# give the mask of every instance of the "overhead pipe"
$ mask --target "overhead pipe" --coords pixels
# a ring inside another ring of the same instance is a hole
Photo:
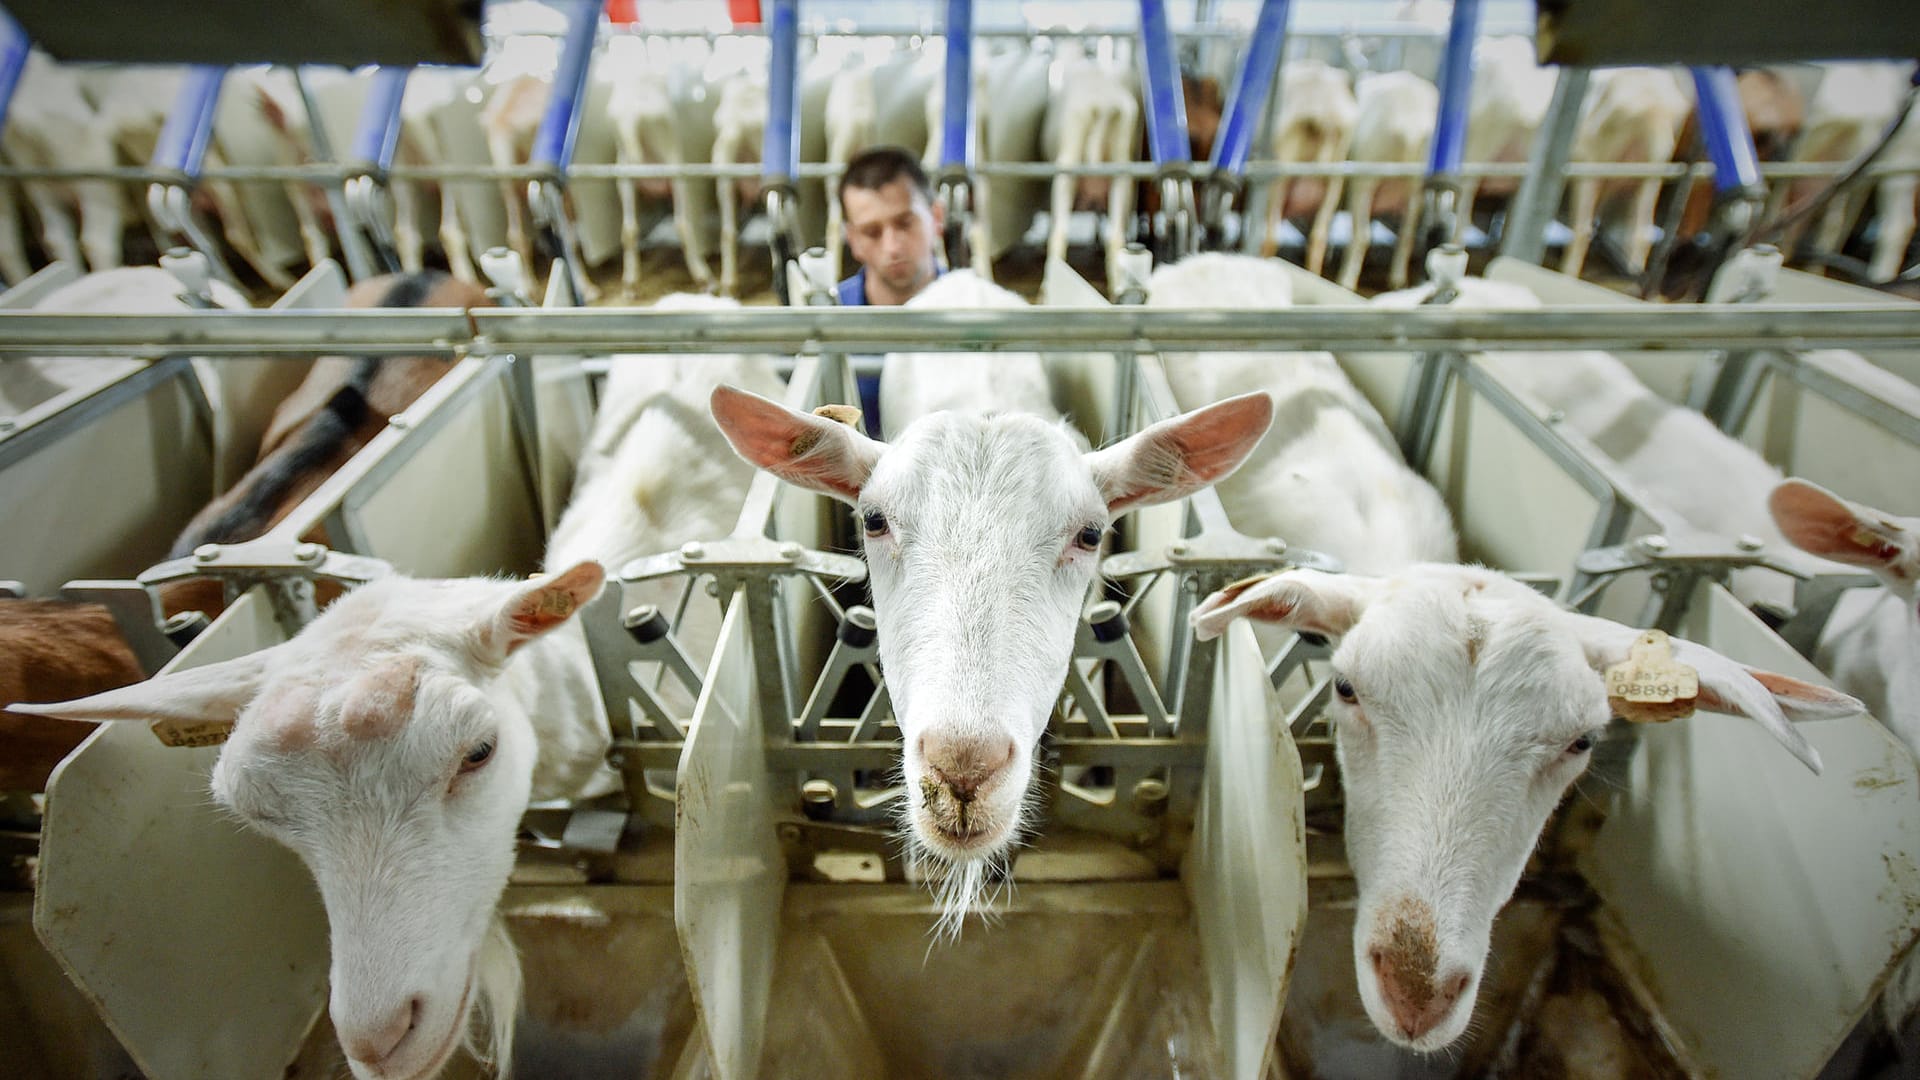
[[[1292,0],[1263,0],[1243,63],[1228,98],[1219,133],[1210,152],[1211,173],[1206,184],[1204,223],[1208,237],[1215,245],[1225,245],[1225,220],[1236,205],[1245,208],[1245,174],[1257,127],[1268,113],[1269,99],[1277,99],[1276,77],[1285,42]]]
[[[941,133],[941,171],[938,180],[938,194],[945,209],[944,245],[949,266],[956,268],[970,264],[967,239],[974,202],[972,198],[977,147],[976,103],[972,94],[974,25],[972,0],[948,0],[945,25],[944,112]]]
[[[211,140],[226,68],[218,65],[195,65],[188,68],[184,82],[164,124],[149,162],[151,169],[168,178],[151,184],[148,189],[148,206],[155,223],[165,232],[184,239],[207,258],[209,264],[224,281],[238,287],[238,282],[217,244],[200,228],[191,211],[191,191],[199,181]]]
[[[770,47],[767,121],[763,138],[763,187],[771,229],[770,241],[774,284],[781,305],[792,302],[787,270],[803,249],[799,235],[797,197],[793,186],[799,172],[800,97],[798,82],[798,31],[797,0],[773,0],[766,24]],[[760,14],[768,17],[764,4]]]
[[[1193,250],[1197,212],[1191,167],[1192,163],[1185,108],[1171,30],[1163,0],[1140,0],[1141,55],[1144,73],[1148,141],[1162,198],[1162,221],[1155,229],[1162,259],[1177,259]]]
[[[1465,147],[1472,90],[1473,52],[1481,20],[1481,0],[1455,0],[1440,72],[1438,109],[1432,138],[1423,200],[1428,214],[1429,233],[1438,237],[1440,243],[1456,243],[1464,223],[1460,219],[1463,208],[1458,205],[1460,172]]]
[[[22,75],[31,47],[31,41],[24,31],[4,10],[0,10],[0,130],[3,130],[12,98]]]
[[[401,132],[401,107],[411,68],[391,66],[376,69],[356,130],[348,162],[356,171],[344,181],[347,211],[346,228],[366,238],[374,261],[388,273],[402,270],[395,239],[387,224],[388,186]]]
[[[530,161],[540,176],[528,184],[528,201],[538,225],[546,230],[565,264],[575,303],[582,303],[590,292],[573,225],[566,212],[564,197],[567,171],[573,157],[585,103],[587,74],[592,59],[601,8],[597,0],[576,0],[567,10],[568,22],[553,83],[552,97],[535,135]]]

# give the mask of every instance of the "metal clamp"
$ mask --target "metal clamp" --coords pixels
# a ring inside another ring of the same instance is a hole
[[[191,191],[198,181],[211,140],[217,107],[226,69],[220,66],[198,65],[191,68],[162,129],[149,165],[169,178],[148,186],[148,208],[157,226],[170,236],[184,237],[191,246],[202,253],[221,279],[238,288],[237,280],[216,243],[199,225],[191,208]]]
[[[150,591],[173,582],[206,577],[221,580],[228,604],[253,585],[266,585],[278,620],[291,636],[309,623],[319,614],[314,589],[316,582],[329,581],[350,587],[364,584],[394,572],[390,564],[377,558],[335,552],[321,544],[308,542],[290,544],[270,537],[236,544],[203,544],[189,556],[160,562],[139,575],[136,581]]]
[[[1803,580],[1810,576],[1793,557],[1782,558],[1757,537],[1746,535],[1730,539],[1707,532],[1675,538],[1660,534],[1645,535],[1621,544],[1590,549],[1579,554],[1574,566],[1587,582],[1578,595],[1569,598],[1569,606],[1577,609],[1606,589],[1616,578],[1629,573],[1650,573],[1655,591],[1660,595],[1658,612],[1651,612],[1646,625],[1671,631],[1676,627],[1695,584],[1703,578],[1725,584],[1733,571],[1760,568]]]

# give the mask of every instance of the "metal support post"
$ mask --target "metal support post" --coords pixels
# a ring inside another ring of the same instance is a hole
[[[401,132],[401,108],[410,68],[390,67],[375,71],[348,160],[358,171],[347,179],[344,186],[347,214],[343,221],[342,234],[353,230],[363,237],[375,261],[385,272],[396,272],[402,269],[395,238],[387,223],[390,175]]]
[[[1245,173],[1256,130],[1268,112],[1270,98],[1277,98],[1276,75],[1285,44],[1291,0],[1263,0],[1243,64],[1232,88],[1210,158],[1212,171],[1206,183],[1203,222],[1208,247],[1223,250],[1228,244],[1226,221],[1236,207],[1244,214],[1249,204],[1245,197]]]
[[[1186,115],[1171,31],[1163,0],[1140,0],[1140,17],[1148,141],[1157,170],[1156,178],[1161,194],[1161,221],[1155,226],[1157,254],[1162,261],[1174,261],[1195,249],[1197,216]]]
[[[226,69],[218,66],[198,65],[191,68],[161,132],[149,166],[169,178],[148,186],[148,208],[159,227],[174,237],[182,237],[204,255],[221,279],[238,288],[238,282],[215,241],[196,223],[191,206],[191,190],[199,179],[212,136],[218,101]]]
[[[1545,230],[1557,212],[1565,184],[1565,174],[1589,81],[1588,68],[1571,66],[1561,69],[1545,121],[1537,133],[1520,188],[1512,202],[1502,234],[1502,254],[1537,265],[1545,258]]]
[[[1481,0],[1455,0],[1448,36],[1440,69],[1439,102],[1424,191],[1427,231],[1439,244],[1457,243],[1464,226],[1470,224],[1461,220],[1459,173],[1463,157],[1472,87],[1473,51],[1480,22]]]
[[[957,268],[971,264],[967,244],[973,204],[973,169],[978,152],[976,116],[977,103],[973,99],[973,0],[948,0],[945,27],[944,113],[941,134],[941,167],[937,191],[945,211],[944,244],[948,267]]]
[[[585,103],[586,78],[592,55],[601,6],[591,0],[577,0],[568,11],[568,25],[554,81],[553,97],[536,133],[530,161],[540,175],[528,185],[528,202],[537,225],[546,231],[551,246],[565,267],[576,305],[591,294],[573,225],[565,206],[566,175],[572,160]]]
[[[799,237],[797,201],[793,186],[799,172],[800,102],[797,53],[798,43],[797,0],[774,0],[767,24],[770,41],[770,65],[768,91],[768,116],[763,138],[763,185],[771,230],[771,254],[775,291],[782,306],[793,303],[788,281],[788,266],[805,249]]]

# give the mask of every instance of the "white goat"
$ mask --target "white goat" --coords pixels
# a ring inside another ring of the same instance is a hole
[[[768,91],[764,81],[744,72],[724,80],[714,117],[715,137],[710,158],[715,166],[756,163],[762,158],[764,134],[769,114]],[[715,182],[721,222],[721,270],[718,287],[725,296],[738,292],[738,237],[741,206],[750,205],[760,196],[761,186],[759,180],[722,177]]]
[[[1046,367],[1037,353],[956,354],[952,353],[891,353],[885,358],[880,385],[880,417],[886,437],[897,438],[919,418],[944,410],[973,412],[1025,413],[1051,420],[1060,418],[1051,399]],[[966,310],[1023,309],[1029,306],[1022,297],[983,279],[974,271],[961,269],[940,276],[907,302],[907,307]]]
[[[1823,64],[1824,75],[1809,100],[1804,130],[1791,151],[1795,162],[1847,162],[1871,147],[1894,117],[1907,79],[1901,65],[1877,62]],[[1819,250],[1838,251],[1867,198],[1864,187],[1831,201],[1820,218],[1814,241]],[[1775,190],[1773,212],[1779,212],[1777,202],[1789,195],[1796,201],[1810,197],[1827,182],[1822,179],[1793,180]],[[1794,251],[1808,223],[1801,222],[1788,229],[1782,236],[1783,250]]]
[[[873,68],[861,65],[839,71],[831,78],[825,104],[824,125],[827,141],[826,158],[827,164],[842,166],[857,153],[873,143],[877,111]],[[827,191],[827,219],[824,239],[829,258],[830,278],[839,281],[845,244],[843,234],[843,210],[835,186]]]
[[[1691,102],[1671,72],[1656,68],[1622,68],[1596,70],[1572,151],[1572,160],[1580,162],[1642,162],[1662,165],[1672,160],[1680,132],[1691,110]],[[1564,252],[1560,272],[1577,277],[1584,265],[1605,180],[1587,178],[1573,181],[1568,222],[1572,235]],[[1630,272],[1639,273],[1644,267],[1653,242],[1654,214],[1661,183],[1656,177],[1634,182],[1636,194],[1627,225],[1627,264]]]
[[[1516,34],[1485,39],[1476,45],[1474,71],[1464,155],[1467,163],[1505,163],[1526,161],[1536,132],[1544,119],[1557,77],[1556,69],[1538,64],[1532,38]],[[1495,195],[1509,193],[1518,187],[1517,180],[1462,177],[1460,183],[1455,237],[1470,224],[1477,195],[1483,190]]]
[[[313,873],[327,910],[333,944],[330,1013],[356,1077],[430,1076],[448,1060],[478,1006],[492,1022],[491,1060],[508,1062],[519,989],[519,967],[495,907],[513,865],[515,832],[528,801],[591,795],[615,786],[604,759],[611,738],[590,655],[570,616],[600,593],[605,566],[673,546],[691,532],[713,535],[712,508],[744,491],[752,470],[729,462],[700,406],[720,377],[778,389],[764,362],[683,358],[670,373],[648,358],[615,363],[605,407],[591,435],[570,506],[556,530],[544,577],[531,581],[382,579],[346,594],[287,644],[74,702],[15,708],[33,714],[96,719],[173,719],[234,725],[211,778],[215,800],[301,856]],[[702,307],[698,297],[668,306]]]
[[[1041,148],[1046,160],[1059,167],[1127,163],[1136,159],[1140,103],[1124,78],[1087,58],[1078,44],[1065,47],[1052,75],[1052,90],[1042,132]],[[1065,260],[1070,214],[1077,208],[1097,209],[1104,200],[1107,209],[1106,266],[1109,285],[1118,280],[1117,260],[1123,255],[1133,202],[1133,183],[1129,178],[1056,175],[1052,181],[1047,258]]]
[[[1397,71],[1365,76],[1357,83],[1358,118],[1348,157],[1354,162],[1422,163],[1435,130],[1439,98],[1435,84],[1409,72]],[[1338,280],[1347,289],[1356,288],[1369,244],[1373,212],[1402,213],[1389,279],[1390,288],[1403,288],[1422,211],[1418,181],[1355,177],[1350,184],[1348,202],[1351,232]]]
[[[1419,563],[1382,577],[1294,570],[1216,592],[1194,610],[1193,625],[1202,640],[1218,635],[1239,615],[1340,640],[1333,654],[1335,698],[1329,705],[1346,802],[1345,843],[1358,890],[1353,956],[1363,1005],[1379,1031],[1396,1044],[1424,1052],[1444,1048],[1465,1032],[1486,958],[1494,915],[1510,896],[1551,811],[1589,762],[1591,749],[1610,720],[1603,671],[1628,658],[1638,630],[1564,610],[1531,588],[1491,569]],[[1699,673],[1699,707],[1752,718],[1816,773],[1821,759],[1789,721],[1857,714],[1861,703],[1836,691],[1746,667],[1694,643],[1674,639],[1675,658]]]
[[[1276,159],[1285,163],[1335,164],[1346,160],[1359,114],[1349,73],[1313,58],[1283,65],[1280,101],[1272,138]],[[1328,178],[1276,178],[1269,187],[1266,224],[1260,254],[1270,257],[1276,252],[1278,227],[1283,220],[1310,207],[1315,209],[1303,265],[1317,275],[1323,266],[1332,221],[1340,200],[1344,179],[1337,176]]]
[[[9,163],[21,167],[51,168],[64,167],[107,168],[117,164],[110,134],[85,97],[79,73],[31,49],[0,133],[0,147]],[[122,194],[112,181],[32,181],[20,184],[39,221],[43,247],[49,259],[101,271],[121,266],[125,209]],[[0,182],[0,260],[0,274],[16,284],[31,274],[18,206],[12,200],[12,181]]]
[[[684,163],[679,123],[667,78],[659,69],[645,66],[645,58],[628,58],[625,54],[632,39],[615,38],[608,46],[608,62],[597,69],[611,86],[607,110],[617,138],[617,158],[621,164],[658,164],[678,166]],[[621,181],[617,185],[621,208],[623,256],[622,285],[629,298],[638,295],[640,272],[640,229],[637,197],[671,198],[675,228],[681,242],[683,257],[696,286],[711,287],[713,275],[706,262],[701,236],[693,224],[690,182],[683,177],[670,180]]]
[[[1060,423],[1024,412],[982,412],[1003,404],[996,359],[958,368],[919,364],[889,369],[882,385],[908,371],[970,387],[972,409],[919,414],[888,443],[871,440],[842,424],[790,410],[754,395],[722,387],[713,395],[713,414],[740,455],[790,482],[853,505],[862,522],[884,674],[904,743],[905,817],[912,854],[937,888],[941,929],[954,934],[981,896],[990,868],[1005,861],[1026,823],[1036,748],[1063,685],[1080,615],[1109,522],[1130,508],[1180,498],[1229,474],[1261,438],[1272,416],[1266,395],[1244,396],[1166,421],[1106,449],[1089,453]],[[960,390],[900,395],[893,399],[961,406]]]

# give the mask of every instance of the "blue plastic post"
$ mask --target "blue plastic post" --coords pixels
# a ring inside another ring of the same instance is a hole
[[[592,54],[601,7],[597,0],[577,0],[568,12],[568,23],[553,87],[553,95],[536,134],[530,162],[556,175],[562,174],[571,162],[585,98],[585,83]]]
[[[382,67],[374,73],[372,86],[362,111],[349,160],[371,166],[375,171],[383,173],[391,167],[396,152],[401,126],[401,107],[410,67]]]
[[[1480,23],[1481,0],[1455,0],[1447,42],[1440,69],[1439,104],[1435,133],[1431,144],[1428,176],[1456,175],[1462,163],[1472,85],[1472,54]]]
[[[973,9],[972,0],[948,0],[945,29],[946,51],[944,78],[945,89],[941,165],[947,169],[971,169],[977,149],[974,145],[974,102],[972,98]]]
[[[1243,176],[1253,141],[1253,135],[1264,114],[1284,47],[1291,0],[1263,0],[1245,61],[1232,90],[1222,122],[1221,132],[1213,146],[1211,163],[1217,173],[1223,172]]]
[[[1714,167],[1714,186],[1719,193],[1761,186],[1755,145],[1739,97],[1736,77],[1731,68],[1724,66],[1696,66],[1691,69],[1697,92],[1700,133]]]
[[[150,163],[154,168],[181,174],[191,179],[198,179],[211,139],[219,96],[226,69],[217,65],[196,65],[188,69],[186,80],[163,127]]]
[[[4,127],[11,100],[23,72],[30,48],[30,39],[6,12],[0,10],[0,130]]]
[[[763,164],[767,173],[790,182],[798,172],[799,95],[797,84],[797,61],[798,39],[797,0],[774,0],[771,16],[767,23],[771,49],[769,87],[769,112],[763,140]]]
[[[1140,21],[1147,93],[1147,120],[1148,140],[1154,162],[1161,166],[1189,162],[1191,158],[1185,111],[1173,41],[1164,3],[1160,0],[1140,0]]]

